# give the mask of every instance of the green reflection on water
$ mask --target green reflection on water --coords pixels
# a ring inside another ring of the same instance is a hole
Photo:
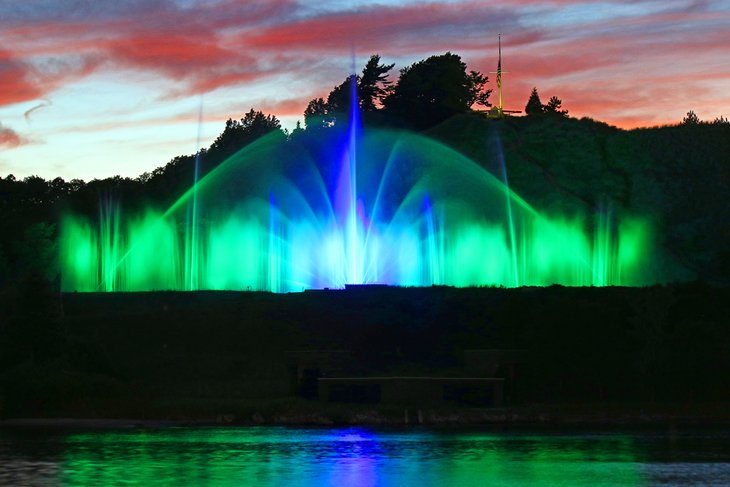
[[[451,486],[492,485],[503,486],[562,485],[621,486],[644,485],[636,460],[637,453],[634,441],[629,437],[618,435],[505,435],[486,433],[452,433],[419,431],[372,431],[365,429],[321,429],[247,428],[205,429],[172,428],[160,430],[97,432],[67,436],[61,465],[63,485],[199,485],[222,486],[253,485],[291,485],[295,486],[446,485]]]

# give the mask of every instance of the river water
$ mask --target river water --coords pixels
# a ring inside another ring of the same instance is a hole
[[[173,427],[153,429],[85,430],[0,429],[0,485],[98,486],[111,485],[236,486],[259,485],[294,486],[430,486],[652,486],[730,485],[730,430],[601,431],[559,432],[547,430],[441,430],[417,429],[239,427]]]

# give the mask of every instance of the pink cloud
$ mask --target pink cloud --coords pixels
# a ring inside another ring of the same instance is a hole
[[[38,97],[42,94],[42,90],[29,80],[30,69],[13,57],[12,53],[0,49],[0,105],[5,105],[17,103],[34,99]]]
[[[301,99],[297,98],[295,99],[287,99],[276,101],[266,101],[259,104],[255,109],[260,110],[266,113],[273,113],[279,116],[297,116],[302,117],[310,98],[303,98]]]
[[[352,46],[361,51],[388,51],[396,55],[407,53],[435,51],[459,47],[474,47],[483,44],[485,38],[465,36],[465,32],[487,32],[505,25],[515,25],[517,17],[511,9],[494,7],[482,2],[464,2],[459,4],[439,3],[430,3],[397,7],[387,7],[381,6],[352,11],[335,13],[277,24],[253,33],[247,32],[241,37],[241,42],[254,48],[266,51],[284,49],[308,52],[324,52],[347,53]]]
[[[268,70],[257,70],[255,58],[234,46],[228,45],[224,30],[255,27],[262,22],[269,22],[293,6],[292,0],[257,0],[244,2],[229,0],[186,9],[177,7],[171,2],[162,0],[154,2],[138,2],[133,10],[118,13],[117,17],[77,18],[57,21],[52,13],[38,12],[36,16],[5,27],[0,37],[9,48],[8,54],[19,60],[51,57],[57,59],[53,69],[14,67],[14,72],[22,68],[31,76],[20,76],[6,68],[0,70],[0,76],[5,73],[16,82],[2,84],[14,89],[0,96],[0,104],[43,97],[49,91],[67,82],[87,75],[100,68],[113,69],[117,66],[131,67],[140,70],[155,71],[175,80],[190,82],[189,94],[212,90],[222,86],[249,81],[265,74]],[[71,54],[75,62],[68,65],[64,72],[57,72],[56,66]],[[0,64],[4,60],[0,52]]]
[[[522,109],[532,86],[537,86],[547,99],[552,93],[562,98],[571,113],[584,114],[632,127],[636,109],[645,109],[647,122],[666,116],[671,108],[662,98],[662,92],[697,92],[697,80],[680,74],[682,63],[693,73],[701,72],[701,81],[721,84],[730,80],[730,72],[716,61],[730,42],[730,30],[722,27],[726,12],[710,12],[701,1],[688,8],[667,7],[655,14],[573,20],[562,26],[525,27],[521,19],[537,6],[558,14],[563,6],[588,4],[578,0],[465,1],[458,3],[433,2],[400,6],[382,6],[318,14],[303,11],[293,0],[225,1],[180,8],[165,0],[135,3],[135,10],[115,9],[116,15],[91,16],[55,21],[52,12],[7,27],[2,34],[6,51],[0,51],[0,105],[42,98],[50,90],[100,69],[130,68],[157,73],[178,83],[168,96],[184,96],[277,77],[306,78],[319,85],[303,91],[326,91],[346,76],[330,79],[326,59],[346,57],[353,45],[361,56],[374,52],[382,53],[384,62],[394,58],[415,60],[450,50],[467,59],[470,68],[486,72],[496,68],[495,34],[506,30],[504,67],[512,72],[504,78],[511,107]],[[282,93],[282,101],[271,100],[270,109],[282,115],[300,114],[309,99],[293,100],[290,93]],[[31,57],[55,56],[61,58],[69,52],[76,56],[76,61],[50,70],[24,62]],[[696,63],[705,56],[705,65]],[[710,105],[704,98],[697,103]]]
[[[25,143],[25,139],[20,136],[13,130],[7,127],[4,127],[0,122],[0,146],[6,146],[4,147],[14,148],[19,146]]]

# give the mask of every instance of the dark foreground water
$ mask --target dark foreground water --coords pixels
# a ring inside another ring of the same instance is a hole
[[[120,430],[0,430],[0,485],[74,485],[95,486],[112,485],[235,486],[258,485],[297,486],[416,486],[433,485],[456,486],[647,486],[730,485],[730,431],[594,432],[573,433],[494,431],[382,430],[361,428],[303,429],[264,427],[260,428],[176,428]]]

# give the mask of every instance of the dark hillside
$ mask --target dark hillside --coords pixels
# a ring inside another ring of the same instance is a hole
[[[501,155],[510,187],[537,209],[547,214],[567,216],[604,209],[623,215],[644,219],[653,225],[656,238],[668,255],[654,257],[664,261],[675,261],[685,270],[675,269],[666,276],[670,280],[683,280],[694,277],[713,282],[727,282],[730,275],[730,175],[730,124],[683,125],[625,131],[588,119],[575,119],[560,117],[518,117],[501,120],[489,120],[471,114],[449,120],[428,133],[462,152],[502,178]],[[662,268],[672,264],[661,262],[657,266]]]

